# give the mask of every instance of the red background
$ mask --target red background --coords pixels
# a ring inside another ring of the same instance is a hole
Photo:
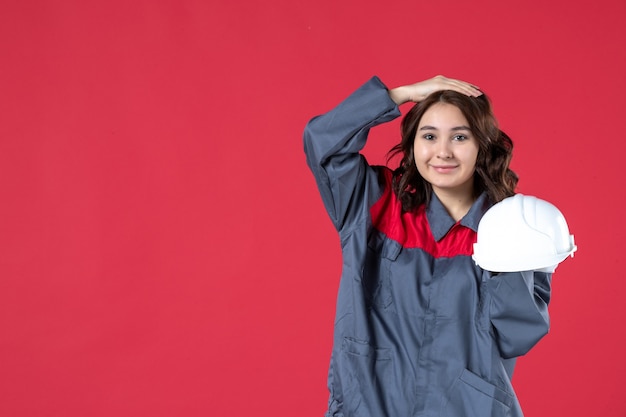
[[[490,95],[502,127],[517,142],[513,166],[521,178],[519,191],[552,201],[565,214],[580,251],[560,266],[554,278],[551,333],[520,361],[513,380],[527,416],[625,416],[624,377],[626,366],[624,251],[624,106],[626,62],[626,3],[622,0],[576,1],[290,1],[111,0],[103,1],[44,1],[2,0],[0,14],[0,416],[322,416],[328,398],[325,385],[340,264],[339,244],[305,164],[300,136],[307,119],[332,107],[375,73],[391,87],[443,74],[472,81]],[[397,121],[374,130],[366,152],[373,163],[383,163],[385,152],[399,139]]]

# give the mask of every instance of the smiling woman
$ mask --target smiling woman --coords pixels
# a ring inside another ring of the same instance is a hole
[[[431,184],[434,191],[455,220],[459,220],[469,211],[475,196],[473,179],[477,157],[479,149],[478,144],[472,133],[466,118],[458,107],[443,102],[434,104],[425,112],[420,121],[414,143],[414,154],[417,170],[424,180]]]
[[[394,173],[394,187],[405,210],[409,211],[423,203],[429,202],[433,188],[437,188],[437,197],[446,200],[444,204],[449,211],[457,213],[456,221],[466,213],[476,196],[485,190],[494,203],[514,194],[517,183],[517,176],[509,167],[512,156],[513,143],[509,137],[499,129],[488,99],[484,93],[474,96],[451,90],[441,90],[433,93],[423,99],[407,113],[402,122],[402,141],[392,149],[391,154],[403,153],[403,158],[399,167]],[[463,189],[458,189],[456,181],[467,180]],[[434,174],[451,174],[446,176],[430,176]],[[453,165],[459,169],[449,170]],[[431,157],[432,152],[440,152]]]
[[[310,121],[305,131],[305,152],[327,210],[341,238],[344,264],[337,303],[334,340],[328,383],[330,398],[327,416],[380,417],[404,415],[522,417],[522,412],[510,380],[517,357],[529,351],[547,332],[551,274],[541,271],[498,273],[481,269],[470,259],[480,218],[494,204],[513,193],[518,177],[508,168],[513,142],[497,128],[488,99],[472,84],[439,76],[419,83],[390,90],[374,77],[333,110]],[[372,127],[400,116],[398,105],[409,101],[418,101],[402,120],[402,140],[390,153],[403,155],[398,169],[370,165],[360,153]]]

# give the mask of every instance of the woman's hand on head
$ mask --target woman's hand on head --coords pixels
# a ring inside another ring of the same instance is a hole
[[[441,75],[438,75],[433,78],[409,85],[402,86],[389,90],[389,95],[394,102],[399,105],[408,102],[419,102],[423,100],[429,95],[434,92],[442,90],[449,90],[456,91],[462,94],[475,97],[479,96],[483,94],[478,87],[470,83],[464,81],[448,78]]]

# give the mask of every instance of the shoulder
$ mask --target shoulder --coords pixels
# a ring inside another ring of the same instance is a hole
[[[383,189],[382,196],[371,206],[370,213],[373,227],[380,232],[405,247],[410,246],[421,246],[421,242],[433,240],[428,227],[424,205],[419,206],[418,208],[410,212],[403,212],[402,204],[397,195],[393,190],[394,172],[388,168],[379,172],[379,180]]]

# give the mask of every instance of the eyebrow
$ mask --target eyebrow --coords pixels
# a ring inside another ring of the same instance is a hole
[[[460,125],[462,126],[457,126],[450,129],[452,131],[471,131],[471,130],[468,126]],[[419,129],[420,131],[425,130],[439,130],[435,127],[427,125],[426,125],[424,126],[423,126]]]

